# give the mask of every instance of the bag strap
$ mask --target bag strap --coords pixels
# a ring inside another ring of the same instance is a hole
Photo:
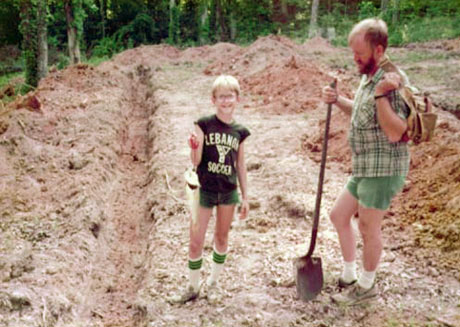
[[[401,75],[398,68],[392,63],[387,55],[385,55],[379,63],[379,67],[383,69],[386,72],[395,72]]]
[[[408,87],[405,83],[405,77],[401,72],[396,65],[393,64],[387,55],[385,55],[379,63],[379,67],[386,72],[394,72],[398,74],[401,78],[402,82],[402,87],[398,88],[397,90],[399,94],[400,94],[404,101],[411,110],[411,111],[416,109],[413,106],[412,102],[410,99],[412,98],[408,89]]]

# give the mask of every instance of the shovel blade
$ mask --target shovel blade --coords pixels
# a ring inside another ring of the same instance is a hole
[[[321,291],[323,284],[323,278],[322,265],[321,258],[317,257],[313,257],[303,257],[296,259],[294,268],[296,276],[297,297],[301,300],[306,302],[315,299],[316,297]]]

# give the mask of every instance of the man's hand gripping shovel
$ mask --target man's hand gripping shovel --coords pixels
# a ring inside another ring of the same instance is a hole
[[[320,209],[324,176],[327,153],[328,138],[332,107],[332,104],[328,104],[322,151],[319,180],[318,185],[313,224],[309,250],[307,254],[294,260],[294,269],[298,298],[304,301],[309,301],[314,299],[321,291],[323,284],[322,262],[320,257],[313,257],[313,253],[315,248],[317,234],[319,222]],[[330,86],[335,89],[336,87],[336,80],[334,80]]]

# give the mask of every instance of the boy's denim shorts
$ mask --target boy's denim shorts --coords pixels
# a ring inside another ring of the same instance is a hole
[[[240,202],[238,193],[236,189],[226,193],[222,193],[205,191],[200,188],[200,198],[199,202],[202,207],[208,208],[212,208],[218,205],[229,205],[241,203]]]
[[[357,177],[351,176],[346,186],[347,190],[356,198],[362,207],[383,210],[387,210],[390,206],[391,201],[394,196],[402,190],[406,177],[407,176],[368,177]]]

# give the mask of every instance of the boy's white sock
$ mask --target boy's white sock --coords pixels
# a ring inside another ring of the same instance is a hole
[[[197,259],[189,259],[188,263],[189,271],[189,284],[193,287],[196,292],[199,288],[200,274],[202,263],[202,257],[201,257]]]
[[[223,269],[227,254],[228,253],[219,253],[214,246],[213,254],[212,267],[210,276],[208,280],[208,285],[210,285],[216,282]]]
[[[341,277],[344,282],[349,283],[356,280],[357,279],[356,268],[356,260],[354,260],[350,262],[344,261],[343,264],[343,269]]]
[[[375,280],[376,272],[377,271],[368,271],[364,270],[360,277],[358,281],[358,285],[365,289],[370,289],[373,285]]]

